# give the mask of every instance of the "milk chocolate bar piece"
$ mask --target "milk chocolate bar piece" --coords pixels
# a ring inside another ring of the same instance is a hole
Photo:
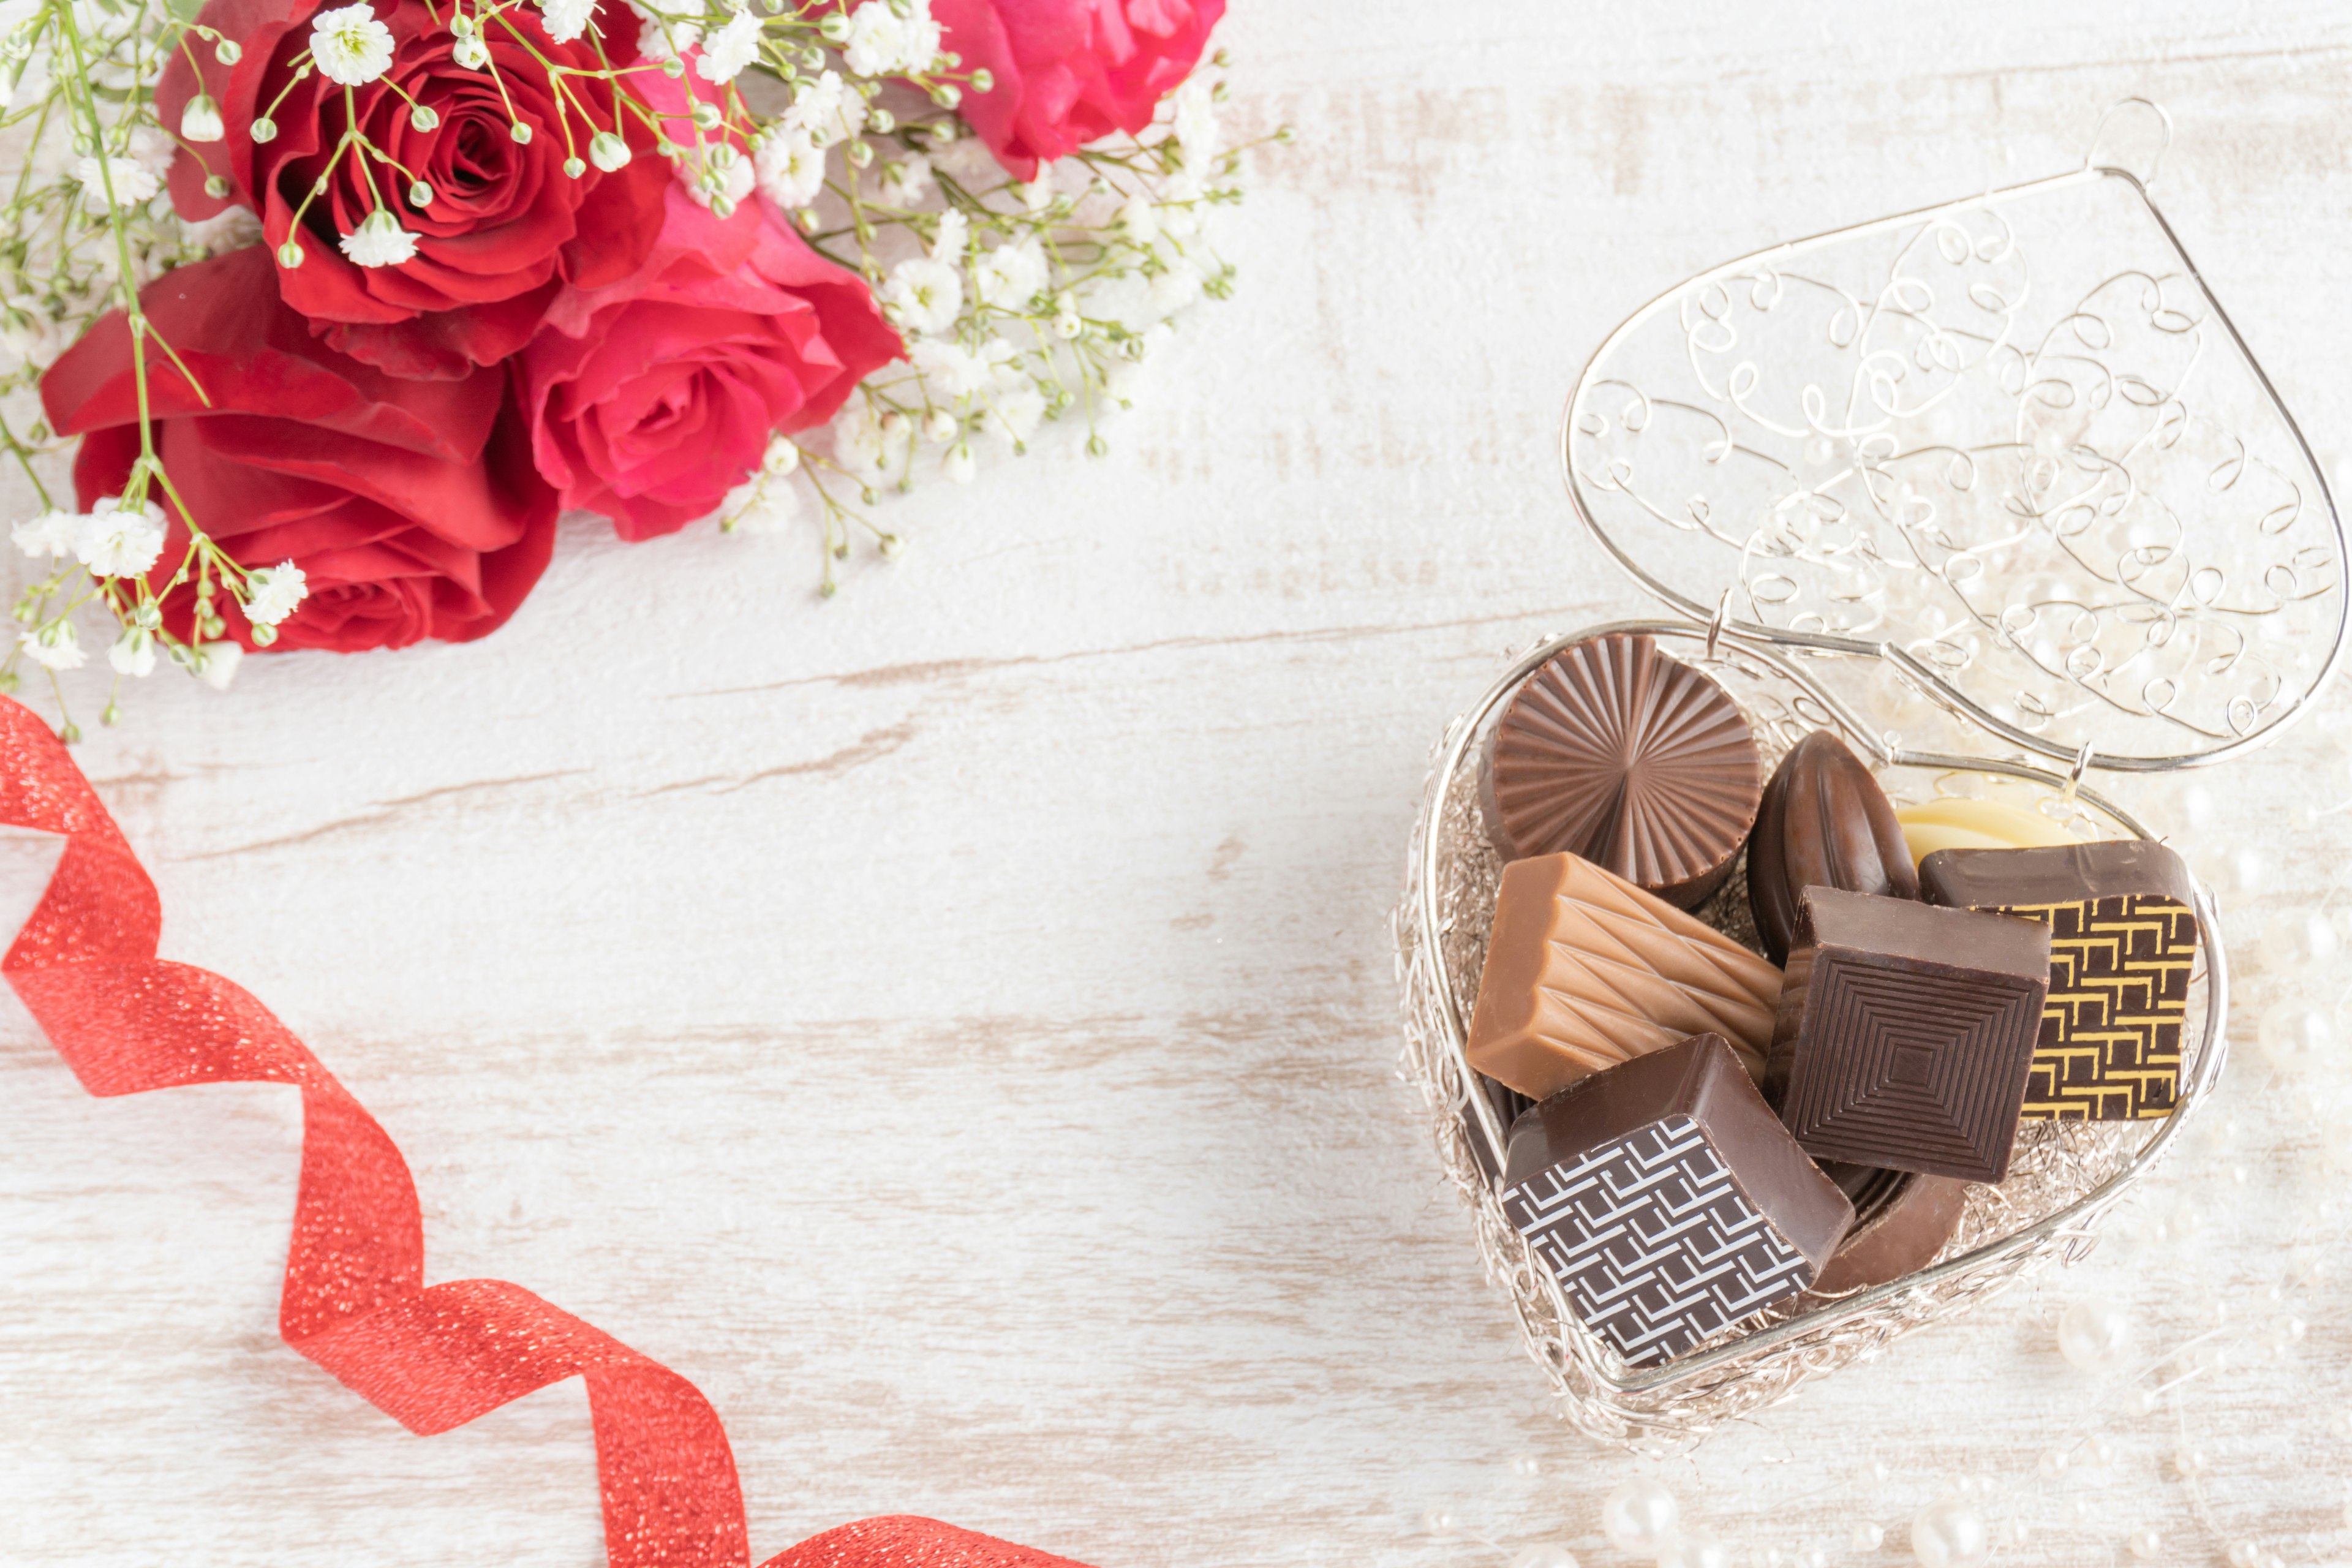
[[[1943,849],[1928,855],[1920,866],[1924,895],[1930,902],[2034,919],[2052,928],[2051,967],[2041,1031],[2021,1113],[2030,1119],[2117,1121],[2165,1118],[2176,1105],[2182,1061],[2181,1037],[2191,973],[2200,938],[2193,881],[2182,859],[2167,847],[2147,840],[2123,839],[2047,847]]]
[[[1777,967],[1693,918],[1578,856],[1560,854],[1512,862],[1504,869],[1479,992],[1469,1030],[1466,1056],[1475,1069],[1536,1100],[1593,1073],[1703,1031],[1720,1033],[1747,1053],[1752,1070],[1761,1073],[1763,1052],[1770,1044],[1780,975]]]
[[[1801,893],[1800,923],[1780,996],[1764,1089],[1800,1143],[1814,1157],[1987,1182],[2005,1177],[2042,1012],[2049,972],[2050,928],[2030,921],[1815,886]]]
[[[1965,1209],[1968,1184],[1952,1178],[1834,1163],[1822,1165],[1823,1173],[1840,1187],[1855,1207],[1857,1218],[1811,1289],[1815,1296],[1832,1297],[1898,1279],[1933,1262],[1955,1232]]]
[[[1814,1282],[1853,1216],[1848,1199],[1797,1147],[1719,1035],[1696,1036],[1593,1076],[1523,1113],[1511,1129],[1502,1200],[1505,1213],[1558,1282],[1575,1317],[1634,1367],[1662,1363],[1727,1324],[1804,1290]]]
[[[1490,836],[1505,860],[1566,851],[1581,855],[1676,907],[1694,909],[1727,879],[1755,817],[1761,789],[1760,760],[1752,733],[1732,698],[1711,677],[1662,655],[1647,635],[1616,634],[1583,640],[1561,651],[1524,683],[1498,720],[1481,772],[1481,804]]]
[[[1798,918],[1798,897],[1805,887],[1819,885],[1896,897],[1917,898],[1918,880],[1897,814],[1868,768],[1835,733],[1816,730],[1790,750],[1766,787],[1751,841],[1748,871],[1749,905],[1768,955],[1785,963]]]

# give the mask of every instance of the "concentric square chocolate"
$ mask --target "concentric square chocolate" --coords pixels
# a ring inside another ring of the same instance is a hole
[[[1593,1075],[1521,1114],[1511,1130],[1503,1197],[1504,1212],[1553,1278],[1575,1317],[1633,1366],[1661,1364],[1727,1325],[1811,1287],[1854,1215],[1850,1201],[1798,1148],[1720,1036],[1706,1033]]]
[[[1801,920],[1779,1005],[1764,1089],[1798,1142],[1813,1157],[1988,1183],[2005,1177],[2041,1024],[2049,976],[2050,930],[2036,921],[1814,886],[1801,895]]]

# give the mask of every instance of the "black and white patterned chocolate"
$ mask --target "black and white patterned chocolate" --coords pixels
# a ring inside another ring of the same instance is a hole
[[[1504,1193],[1504,1212],[1559,1283],[1578,1318],[1634,1366],[1662,1363],[1721,1328],[1811,1285],[1816,1271],[1811,1262],[1752,1204],[1696,1120],[1675,1114],[1645,1125],[1571,1162],[1549,1167]]]

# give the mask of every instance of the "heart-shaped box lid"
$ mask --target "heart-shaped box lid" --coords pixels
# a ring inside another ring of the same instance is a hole
[[[2012,746],[2084,767],[2149,773],[2212,763],[2265,742],[2310,706],[2342,656],[2347,595],[2344,525],[2296,423],[2135,174],[2089,163],[2082,170],[1773,247],[1697,276],[1655,299],[1612,332],[1589,363],[1570,401],[1561,449],[1570,500],[1591,533],[1643,587],[1689,618],[1799,654],[1883,658],[1927,693]]]

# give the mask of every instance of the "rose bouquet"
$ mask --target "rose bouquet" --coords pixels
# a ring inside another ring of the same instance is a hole
[[[0,228],[0,437],[46,505],[12,532],[41,574],[23,594],[0,687],[85,664],[84,628],[105,616],[115,688],[169,661],[222,685],[247,649],[362,649],[481,637],[509,618],[545,569],[562,510],[594,511],[635,541],[698,522],[772,531],[813,506],[827,595],[861,531],[886,557],[898,542],[867,517],[881,489],[968,479],[989,445],[1020,451],[1047,420],[1094,426],[1181,310],[1234,278],[1203,233],[1210,209],[1236,200],[1246,147],[1220,146],[1215,71],[1198,68],[1223,0],[677,0],[680,10],[622,0],[212,0],[192,16],[155,0],[0,0],[0,75],[18,169]]]

